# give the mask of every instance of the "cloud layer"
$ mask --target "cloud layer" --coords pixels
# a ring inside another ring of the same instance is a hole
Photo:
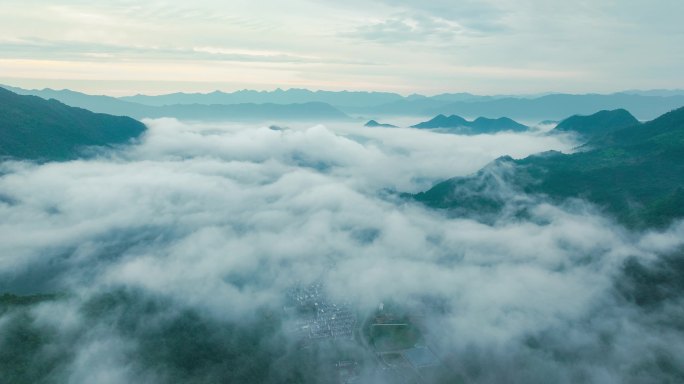
[[[615,285],[626,280],[623,291],[633,289],[625,275],[625,262],[634,260],[647,269],[682,247],[683,224],[663,232],[638,234],[628,232],[580,201],[554,207],[537,198],[528,198],[529,218],[507,218],[488,225],[468,218],[449,218],[398,198],[392,191],[418,191],[443,178],[472,173],[498,156],[509,154],[519,157],[548,149],[569,150],[575,145],[569,139],[538,134],[506,134],[464,137],[410,129],[372,129],[346,125],[293,126],[283,129],[225,124],[190,124],[166,119],[147,121],[150,130],[138,145],[105,151],[93,159],[51,164],[3,163],[0,181],[0,289],[15,292],[60,292],[64,298],[36,306],[30,311],[33,327],[45,331],[48,344],[29,354],[33,362],[52,361],[62,381],[145,382],[244,380],[281,382],[293,368],[286,363],[303,353],[314,361],[331,352],[326,348],[298,350],[284,321],[285,292],[295,284],[323,281],[328,296],[336,302],[348,301],[362,317],[381,302],[395,302],[424,317],[426,340],[453,373],[475,382],[660,382],[682,375],[681,332],[676,325],[678,296],[648,310],[632,303]],[[0,329],[13,330],[12,312],[0,317]],[[324,378],[327,370],[312,368],[307,373],[312,380]],[[358,345],[355,354],[372,361]],[[382,380],[369,368],[368,379]],[[265,369],[252,369],[256,361],[265,364]],[[0,339],[0,349],[10,348]]]

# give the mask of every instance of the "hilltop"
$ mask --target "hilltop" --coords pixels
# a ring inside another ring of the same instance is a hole
[[[640,123],[633,115],[624,109],[618,109],[610,111],[604,110],[588,116],[576,115],[570,117],[562,121],[551,131],[552,133],[565,132],[574,132],[586,138],[598,136],[628,127],[639,125]]]
[[[396,128],[397,126],[390,124],[384,123],[380,123],[375,120],[370,120],[363,126],[370,127],[381,127]]]
[[[459,116],[455,115],[447,116],[440,114],[432,119],[412,126],[413,128],[432,129],[448,129],[449,132],[463,134],[483,134],[500,132],[505,131],[522,132],[528,130],[528,127],[505,117],[494,119],[479,117],[473,121],[469,121]]]
[[[595,204],[622,223],[631,227],[665,226],[676,218],[684,217],[684,118],[684,108],[680,108],[649,122],[611,131],[590,140],[581,152],[570,154],[550,152],[532,156],[519,160],[504,156],[473,175],[455,178],[439,183],[427,191],[414,195],[415,199],[431,207],[445,209],[457,215],[484,214],[498,212],[515,204],[526,196],[540,196],[559,202],[572,198],[584,199]]]
[[[94,113],[80,108],[70,107],[56,100],[45,100],[39,97],[18,95],[0,87],[0,156],[20,159],[43,160],[65,160],[77,158],[85,146],[108,146],[125,143],[141,135],[146,129],[145,125],[131,118]]]

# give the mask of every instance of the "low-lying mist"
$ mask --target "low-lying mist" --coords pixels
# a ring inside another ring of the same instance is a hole
[[[286,127],[190,123],[164,119],[146,121],[149,131],[137,144],[100,151],[90,159],[58,163],[3,162],[0,167],[0,291],[21,295],[48,294],[30,305],[10,306],[0,312],[0,356],[8,361],[4,368],[21,366],[8,377],[29,382],[165,383],[176,382],[328,382],[336,379],[334,363],[341,359],[356,361],[360,382],[396,382],[357,334],[351,341],[303,344],[293,332],[287,294],[293,287],[318,283],[330,302],[347,303],[361,322],[384,304],[400,307],[420,324],[424,344],[434,351],[442,368],[438,375],[420,377],[423,382],[542,383],[676,382],[684,378],[684,312],[677,285],[684,272],[676,257],[684,242],[684,224],[679,223],[664,231],[637,233],[626,230],[580,199],[556,206],[537,196],[521,196],[528,206],[526,217],[502,217],[493,223],[448,216],[400,197],[399,192],[419,192],[446,178],[473,173],[501,155],[520,157],[548,150],[570,151],[578,144],[570,137],[534,133],[461,136],[410,129],[365,128],[340,124]]]

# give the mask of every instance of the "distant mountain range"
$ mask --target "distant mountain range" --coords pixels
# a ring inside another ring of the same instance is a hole
[[[69,90],[54,90],[50,89],[36,90],[28,90],[16,87],[2,86],[6,89],[20,95],[31,95],[40,97],[47,100],[54,99],[70,106],[82,108],[99,113],[105,113],[115,115],[124,115],[139,118],[144,118],[146,113],[149,109],[147,106],[128,102],[110,96],[92,95],[86,94]]]
[[[461,134],[488,134],[505,131],[522,132],[530,128],[505,117],[494,119],[479,117],[473,121],[469,121],[459,116],[455,115],[447,116],[440,114],[432,119],[412,126],[413,128],[432,129],[445,129],[451,132]]]
[[[329,104],[347,114],[368,115],[396,115],[433,116],[439,114],[454,114],[471,117],[480,116],[491,118],[502,116],[523,120],[558,120],[574,114],[591,114],[601,110],[628,109],[638,118],[644,120],[652,119],[672,109],[684,106],[684,90],[629,91],[607,95],[591,94],[582,95],[552,94],[533,96],[483,96],[466,93],[448,93],[431,96],[414,94],[407,96],[387,92],[312,91],[304,89],[294,89],[284,90],[278,89],[272,92],[247,90],[228,93],[218,91],[205,94],[196,93],[190,94],[182,93],[154,96],[139,95],[120,98],[121,100],[154,106],[181,104],[227,104],[250,103],[271,103],[282,104],[320,102]]]
[[[684,91],[674,90],[630,91],[606,95],[594,94],[577,95],[557,94],[518,96],[482,96],[465,93],[447,93],[433,96],[413,95],[405,96],[387,92],[312,91],[304,89],[265,91],[244,90],[230,93],[217,91],[210,93],[178,93],[155,96],[140,95],[117,98],[105,96],[93,96],[67,90],[29,90],[7,87],[14,92],[39,96],[47,99],[54,98],[68,105],[82,107],[98,112],[132,116],[138,118],[164,116],[168,117],[189,118],[203,114],[204,119],[267,120],[276,119],[282,114],[293,119],[304,119],[315,114],[320,119],[343,119],[350,115],[381,117],[386,116],[434,116],[438,114],[493,118],[504,116],[521,121],[559,120],[575,114],[589,115],[602,110],[628,109],[638,120],[649,120],[684,105]],[[273,105],[300,105],[285,113],[287,108],[276,109]],[[215,107],[218,105],[243,105],[230,109]],[[196,105],[213,105],[211,109],[201,108]],[[305,113],[308,108],[313,112],[309,116]],[[257,109],[262,116],[253,116]]]
[[[74,159],[80,155],[85,147],[96,146],[108,146],[125,143],[141,135],[146,129],[145,125],[131,118],[94,113],[80,108],[70,107],[55,100],[45,100],[39,97],[18,95],[0,87],[0,157],[37,160],[41,161]]]
[[[640,120],[649,120],[677,108],[684,106],[684,96],[680,95],[672,96],[647,96],[620,93],[608,95],[571,95],[561,94],[544,96],[531,99],[507,98],[488,101],[457,102],[444,105],[427,110],[431,115],[438,114],[455,114],[465,116],[482,116],[486,117],[507,116],[514,119],[525,120],[544,120],[549,119],[556,120],[577,114],[588,115],[602,110],[627,109]]]
[[[630,90],[624,91],[621,93],[630,94],[648,96],[675,96],[680,95],[678,96],[684,95],[684,89],[654,89],[652,90]]]
[[[293,120],[346,120],[350,117],[328,104],[320,102],[312,102],[288,104],[262,103],[220,104],[186,104],[155,106],[145,105],[107,96],[94,96],[68,90],[27,90],[19,88],[7,87],[12,91],[20,94],[38,96],[45,99],[55,99],[71,106],[83,108],[96,112],[117,115],[125,115],[140,119],[145,118],[153,118],[170,117],[189,120],[221,120],[244,121]]]
[[[414,195],[415,199],[431,207],[445,209],[455,215],[464,215],[484,217],[496,217],[504,209],[516,215],[524,215],[524,196],[544,196],[558,203],[570,198],[582,198],[594,203],[621,222],[631,227],[665,226],[674,219],[684,217],[684,107],[665,114],[652,121],[621,128],[616,127],[630,119],[622,110],[597,114],[590,119],[619,123],[592,137],[578,153],[568,154],[549,152],[517,160],[507,157],[500,158],[474,175],[454,178],[438,184],[428,191]]]
[[[242,90],[230,93],[218,91],[204,94],[200,93],[176,93],[154,96],[138,95],[119,98],[122,100],[150,106],[162,106],[188,104],[238,104],[251,103],[298,104],[315,102],[347,107],[362,107],[390,103],[404,98],[396,93],[374,92],[355,92],[343,91],[339,92],[325,91],[312,91],[305,89],[293,89],[285,90],[277,89],[273,91]]]
[[[260,104],[251,103],[224,105],[217,104],[213,105],[173,105],[158,107],[151,107],[144,113],[145,117],[153,118],[166,117],[171,117],[188,120],[237,120],[244,121],[255,120],[259,121],[270,120],[302,120],[311,121],[344,120],[350,119],[347,115],[326,103],[314,102],[308,102],[299,104],[274,104],[270,103]]]

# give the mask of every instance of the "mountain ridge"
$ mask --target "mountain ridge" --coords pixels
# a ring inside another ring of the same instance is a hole
[[[443,114],[439,114],[431,120],[411,126],[412,128],[427,129],[445,129],[450,132],[462,134],[488,134],[506,131],[521,132],[526,131],[530,128],[526,126],[506,117],[501,117],[494,119],[479,117],[472,121],[469,121],[462,117],[457,115],[453,115],[447,116]]]
[[[562,133],[573,132],[587,138],[599,136],[614,131],[641,124],[631,113],[624,109],[609,110],[600,111],[591,115],[575,115],[561,121],[555,128],[550,131],[552,133]]]
[[[42,161],[75,159],[81,155],[83,148],[93,146],[108,146],[125,143],[140,136],[146,129],[145,124],[128,117],[94,113],[85,109],[68,106],[54,99],[45,100],[36,96],[20,95],[0,87],[0,156],[4,157]]]
[[[576,114],[587,115],[603,110],[627,109],[639,119],[651,120],[671,110],[684,106],[684,95],[664,96],[647,96],[617,93],[608,95],[591,94],[583,95],[553,94],[530,99],[518,98],[505,98],[488,101],[476,101],[452,103],[424,111],[430,115],[442,114],[477,115],[486,117],[507,116],[513,119],[532,119],[536,120],[555,119],[562,119]]]
[[[568,154],[550,151],[518,160],[503,156],[474,174],[450,179],[435,185],[426,191],[413,195],[413,199],[433,208],[445,209],[457,215],[489,214],[493,217],[505,210],[524,213],[524,204],[515,205],[535,196],[550,199],[557,203],[573,199],[581,199],[591,202],[618,221],[631,228],[663,227],[684,216],[684,150],[684,108],[679,108],[646,123],[611,131],[588,141],[580,152]]]
[[[325,102],[345,115],[400,116],[426,117],[441,114],[473,117],[480,116],[490,118],[505,116],[517,120],[559,120],[574,115],[590,115],[602,110],[628,109],[638,120],[651,120],[671,110],[684,106],[684,95],[678,91],[628,91],[609,94],[566,94],[558,93],[510,96],[503,95],[483,96],[466,93],[448,93],[430,96],[414,94],[405,96],[390,92],[332,91],[297,89],[266,91],[243,90],[230,93],[218,91],[207,93],[177,93],[155,96],[139,95],[116,98],[108,96],[94,96],[72,91],[38,90],[27,90],[19,88],[11,88],[17,93],[57,99],[69,105],[81,107],[98,112],[125,115],[141,118],[156,115],[154,108],[193,104],[230,105],[248,102],[283,104],[310,102]]]
[[[397,126],[390,124],[384,123],[380,123],[375,120],[369,120],[368,122],[363,125],[366,127],[379,127],[392,128],[396,128]]]
[[[69,90],[54,90],[50,89],[36,90],[27,90],[11,87],[9,88],[19,94],[36,96],[48,99],[52,98],[71,106],[87,109],[94,112],[133,117],[139,119],[168,117],[182,119],[255,121],[253,120],[272,120],[285,118],[299,120],[323,119],[336,120],[346,120],[350,117],[329,104],[317,102],[286,104],[265,103],[217,104],[194,104],[151,106],[135,103],[108,96],[98,95],[90,95]]]

